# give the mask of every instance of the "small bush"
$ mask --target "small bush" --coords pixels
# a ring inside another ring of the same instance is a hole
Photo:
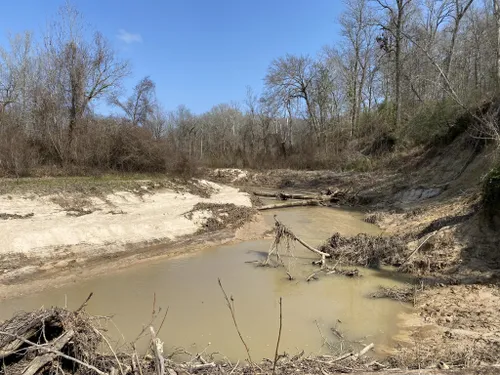
[[[470,123],[470,119],[456,103],[445,100],[434,103],[430,103],[422,106],[409,122],[403,131],[405,136],[414,144],[427,144],[438,140],[438,143],[449,144],[457,136],[465,131]]]

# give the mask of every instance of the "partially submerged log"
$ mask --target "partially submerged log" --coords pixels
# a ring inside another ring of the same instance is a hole
[[[275,198],[281,200],[293,199],[304,200],[315,200],[320,198],[322,196],[318,195],[307,194],[295,193],[289,193],[291,194],[280,192],[253,192],[254,196]]]
[[[290,202],[279,204],[274,204],[262,206],[263,207],[258,207],[257,210],[261,211],[265,210],[278,209],[291,207],[308,206],[318,206],[320,205],[320,201],[316,200],[310,200],[306,201],[298,201]]]
[[[257,208],[259,210],[265,210],[301,206],[314,206],[323,205],[329,203],[338,203],[342,197],[346,195],[345,191],[336,190],[332,192],[329,190],[327,195],[322,193],[317,195],[296,193],[270,192],[253,192],[254,196],[275,198],[282,201],[293,200],[298,200],[300,201],[289,202],[281,204],[272,204]],[[305,201],[303,203],[299,200]]]

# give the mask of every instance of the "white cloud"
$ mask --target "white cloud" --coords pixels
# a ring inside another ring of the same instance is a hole
[[[120,29],[117,35],[118,39],[119,39],[128,44],[137,43],[142,43],[142,36],[139,34],[130,33],[123,29]]]

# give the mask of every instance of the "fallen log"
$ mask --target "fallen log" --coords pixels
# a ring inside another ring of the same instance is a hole
[[[306,206],[319,206],[321,201],[317,200],[308,200],[306,201],[300,201],[290,202],[279,204],[273,204],[260,207],[256,209],[260,211],[274,209],[278,209],[291,207]]]
[[[314,200],[319,199],[322,197],[319,195],[304,194],[298,193],[293,193],[273,192],[253,192],[254,196],[265,197],[276,198],[282,200],[292,199],[303,200]]]
[[[374,348],[374,344],[372,343],[363,348],[363,349],[356,353],[352,352],[346,353],[332,360],[331,363],[333,363],[349,358],[353,358],[351,359],[355,360],[367,353],[370,350]]]

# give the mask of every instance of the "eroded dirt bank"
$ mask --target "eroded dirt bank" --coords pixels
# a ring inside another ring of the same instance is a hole
[[[172,256],[194,251],[208,244],[217,244],[240,238],[259,238],[264,227],[259,225],[259,219],[254,220],[251,228],[245,227],[237,230],[254,216],[249,195],[232,187],[201,180],[183,183],[143,181],[126,190],[82,192],[67,189],[60,191],[49,189],[35,193],[29,191],[0,195],[0,234],[2,246],[0,250],[0,299],[38,288],[57,285],[66,281],[73,281],[79,277],[89,277],[107,271],[111,267],[115,270],[153,257]]]
[[[233,169],[219,169],[208,172],[211,179],[239,186],[250,186],[249,190],[265,187],[273,190],[317,193],[341,188],[349,193],[345,203],[365,208],[366,220],[379,226],[390,240],[361,237],[351,239],[333,238],[329,240],[337,248],[329,250],[352,265],[364,266],[372,264],[370,256],[375,255],[375,263],[388,264],[397,267],[416,283],[405,291],[394,291],[387,296],[415,303],[415,312],[405,316],[406,325],[412,333],[399,338],[400,346],[389,358],[390,365],[398,368],[466,367],[497,363],[500,356],[500,311],[498,307],[500,264],[500,232],[485,217],[480,195],[484,177],[492,165],[492,150],[487,147],[478,148],[465,134],[444,147],[416,150],[406,155],[388,156],[385,167],[371,172],[298,171],[280,170],[259,172]]]

